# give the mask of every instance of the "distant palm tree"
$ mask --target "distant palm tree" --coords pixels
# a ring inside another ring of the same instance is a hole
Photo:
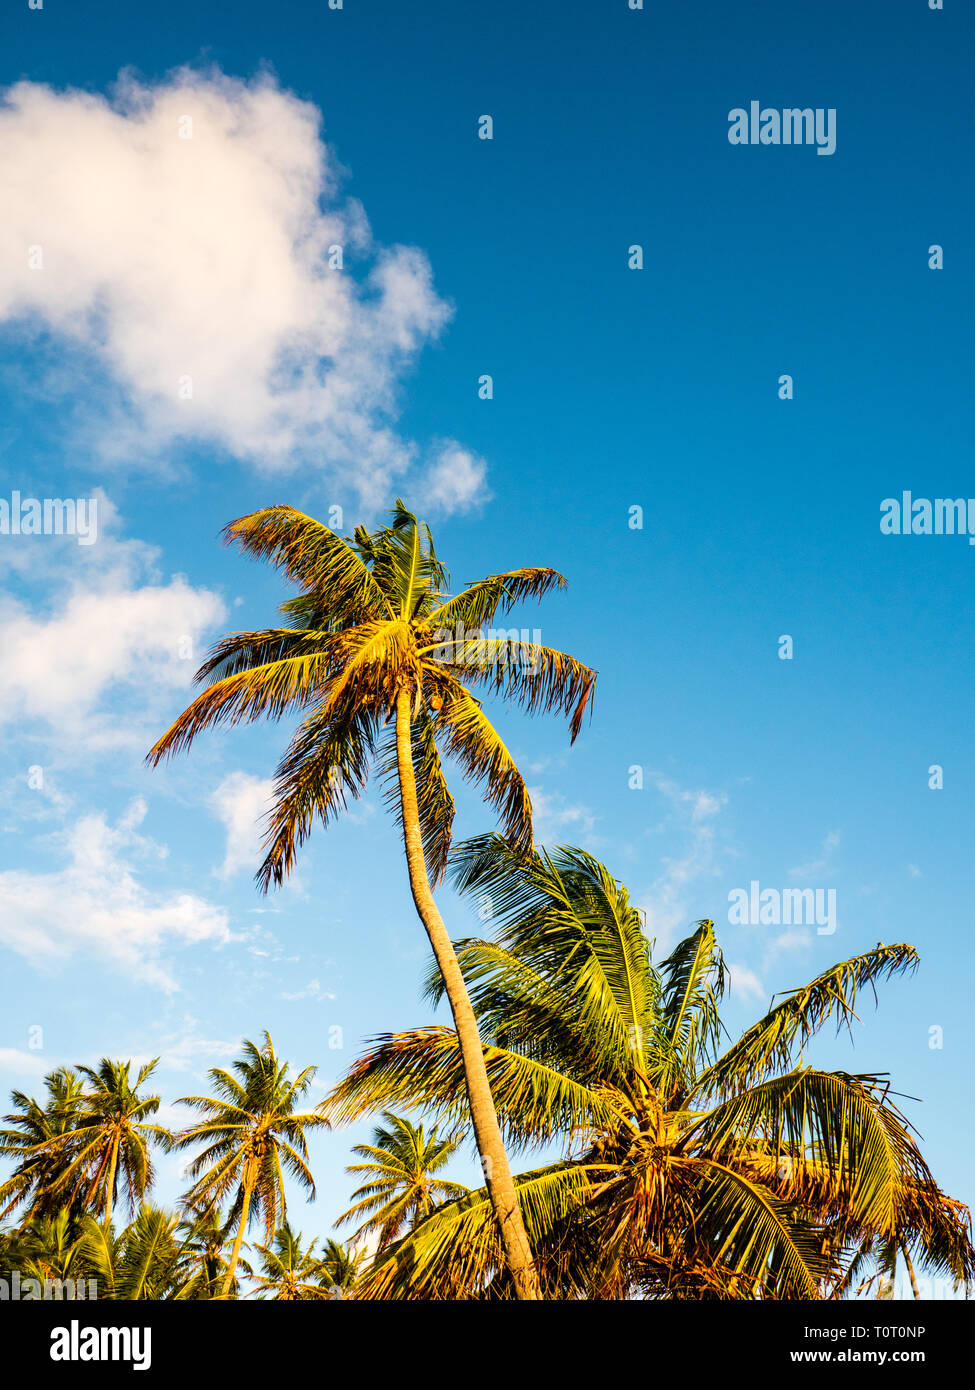
[[[525,857],[495,836],[484,836],[456,851],[459,888],[492,897],[498,940],[461,942],[457,950],[486,1040],[486,1066],[502,1120],[512,1141],[522,1145],[564,1142],[565,1158],[519,1176],[519,1190],[547,1290],[553,1297],[748,1298],[837,1297],[851,1259],[874,1242],[895,1242],[930,1267],[970,1285],[975,1277],[968,1211],[939,1190],[883,1078],[818,1069],[802,1060],[806,1043],[828,1021],[851,1025],[858,991],[917,965],[912,946],[888,945],[839,963],[783,998],[725,1049],[718,1006],[727,978],[712,922],[704,921],[659,964],[653,963],[640,912],[606,867],[580,849],[562,848]],[[442,1205],[377,1259],[363,1286],[366,1297],[511,1296],[484,1190]],[[327,1099],[326,1112],[343,1121],[391,1105],[421,1106],[448,1122],[464,1113],[464,1074],[457,1036],[448,1028],[428,1027],[388,1036],[358,1063]]]
[[[275,798],[259,880],[265,890],[289,874],[317,816],[325,826],[360,792],[376,759],[402,827],[412,898],[433,948],[460,1041],[472,1126],[518,1297],[538,1298],[538,1283],[485,1069],[482,1046],[462,974],[432,891],[446,868],[455,806],[441,766],[441,752],[454,759],[467,777],[481,783],[506,832],[525,852],[532,846],[532,809],[527,789],[509,750],[483,710],[477,691],[520,703],[529,713],[553,709],[568,717],[573,741],[590,705],[596,673],[565,653],[528,641],[517,629],[482,630],[516,605],[565,586],[563,575],[550,568],[524,568],[488,576],[451,596],[449,575],[436,554],[430,530],[397,500],[389,525],[371,533],[361,526],[347,538],[289,506],[268,507],[229,524],[224,535],[249,553],[277,565],[302,591],[282,606],[289,626],[226,636],[196,675],[209,685],[149,752],[152,763],[186,748],[207,728],[299,713],[304,717],[276,771]]]
[[[364,1250],[357,1250],[351,1245],[346,1245],[330,1238],[324,1242],[321,1258],[323,1284],[331,1298],[354,1298],[363,1268],[367,1261],[367,1256]]]
[[[228,1225],[236,1221],[237,1231],[224,1278],[222,1296],[229,1296],[240,1254],[243,1235],[251,1219],[262,1217],[268,1242],[285,1214],[284,1170],[314,1197],[316,1188],[307,1161],[306,1131],[328,1123],[320,1113],[297,1110],[317,1070],[307,1066],[295,1079],[289,1078],[290,1063],[279,1061],[269,1034],[265,1031],[263,1048],[245,1039],[242,1056],[232,1063],[235,1075],[217,1067],[208,1072],[217,1097],[189,1096],[178,1101],[200,1111],[204,1119],[172,1136],[177,1150],[202,1143],[206,1145],[190,1165],[190,1174],[196,1181],[185,1199],[193,1206],[214,1205],[235,1192]]]
[[[68,1202],[81,1201],[88,1210],[101,1208],[106,1223],[111,1217],[120,1183],[124,1186],[130,1213],[151,1188],[154,1176],[149,1151],[151,1142],[168,1148],[170,1136],[165,1128],[147,1121],[159,1109],[159,1095],[141,1096],[140,1089],[155,1070],[158,1058],[141,1067],[133,1084],[130,1080],[130,1063],[103,1058],[96,1069],[80,1065],[77,1072],[89,1083],[78,1098],[70,1131],[64,1138],[54,1138],[45,1146],[58,1156],[64,1155],[67,1163],[51,1188],[52,1194],[68,1194]]]
[[[64,1066],[45,1076],[47,1099],[43,1105],[23,1092],[15,1090],[11,1097],[16,1110],[2,1118],[12,1128],[0,1129],[0,1156],[17,1162],[14,1175],[0,1186],[0,1220],[18,1206],[24,1205],[24,1219],[55,1215],[63,1204],[63,1194],[54,1194],[67,1165],[65,1141],[77,1121],[82,1084],[76,1073]]]
[[[77,1212],[64,1207],[54,1215],[41,1215],[26,1218],[19,1229],[8,1234],[0,1259],[0,1272],[6,1275],[19,1270],[22,1281],[28,1279],[59,1281],[82,1280],[88,1277],[83,1251],[83,1217]]]
[[[256,1248],[261,1256],[261,1274],[255,1276],[255,1291],[259,1298],[270,1298],[275,1301],[291,1301],[329,1298],[329,1289],[323,1281],[327,1279],[327,1271],[320,1256],[315,1254],[315,1240],[304,1248],[301,1234],[293,1231],[286,1221],[276,1232],[272,1246],[258,1244]]]
[[[461,1144],[460,1136],[440,1136],[434,1127],[427,1137],[422,1126],[414,1126],[407,1119],[388,1112],[381,1116],[386,1126],[376,1126],[371,1144],[356,1145],[352,1153],[370,1161],[346,1167],[347,1172],[367,1179],[352,1195],[359,1200],[338,1218],[336,1225],[360,1222],[354,1234],[356,1240],[371,1232],[379,1232],[379,1246],[383,1247],[428,1214],[435,1204],[465,1196],[470,1190],[461,1184],[432,1176],[446,1165]]]
[[[174,1297],[181,1301],[210,1299],[219,1296],[225,1277],[228,1263],[226,1252],[228,1226],[219,1208],[203,1204],[185,1211],[179,1229],[181,1240],[181,1266],[182,1282]],[[239,1260],[238,1268],[244,1263]]]

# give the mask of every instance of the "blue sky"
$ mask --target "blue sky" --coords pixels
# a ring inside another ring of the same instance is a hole
[[[728,5],[456,3],[224,6],[198,0],[157,11],[23,6],[4,18],[0,172],[8,205],[0,238],[0,497],[99,497],[99,540],[0,535],[2,585],[0,946],[5,978],[0,1085],[30,1086],[61,1061],[159,1053],[166,1099],[201,1088],[204,1070],[268,1027],[283,1053],[335,1079],[371,1033],[429,1020],[418,986],[427,960],[393,829],[377,796],[307,848],[295,883],[266,901],[252,888],[250,822],[285,731],[260,728],[214,737],[165,771],[144,769],[143,752],[183,705],[195,658],[226,629],[265,625],[284,593],[275,579],[218,544],[220,526],[256,506],[280,501],[369,522],[400,492],[429,516],[456,580],[522,564],[554,564],[571,586],[524,620],[601,671],[594,720],[574,747],[554,722],[497,714],[536,794],[539,835],[591,847],[628,883],[663,944],[700,916],[716,919],[737,981],[726,1014],[734,1031],[773,994],[880,940],[915,942],[923,959],[916,978],[886,986],[855,1041],[824,1042],[818,1056],[852,1070],[891,1071],[943,1186],[971,1202],[969,1120],[957,1108],[973,1045],[968,918],[975,765],[970,746],[973,553],[962,537],[881,535],[882,499],[970,495],[971,363],[963,307],[971,302],[968,72],[973,16],[954,0],[932,13],[924,0]],[[728,893],[750,884],[836,889],[837,931],[728,923]],[[837,148],[730,145],[728,112],[755,99],[767,108],[835,108]],[[320,1200],[302,1224],[324,1234],[348,1195],[344,1165],[356,1130],[314,1140]],[[461,835],[491,824],[476,796],[461,792]],[[443,896],[456,934],[472,930],[469,909]],[[162,1162],[161,1194],[180,1190],[175,1165]],[[322,267],[332,244],[346,250],[341,272]],[[494,139],[476,138],[481,115],[493,116]],[[944,269],[928,268],[930,245],[944,246]],[[778,659],[780,635],[794,638],[794,659]]]

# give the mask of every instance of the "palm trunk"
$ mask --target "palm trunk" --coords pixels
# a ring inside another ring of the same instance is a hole
[[[230,1259],[221,1294],[223,1298],[228,1297],[232,1285],[239,1256],[244,1232],[247,1224],[253,1184],[250,1161],[248,1160],[243,1179],[243,1196],[240,1220],[231,1253]]]
[[[107,1187],[104,1219],[107,1226],[110,1222],[114,1204],[114,1192],[119,1146],[119,1141],[116,1137],[113,1147],[109,1171]]]
[[[473,1128],[489,1195],[499,1226],[518,1300],[538,1300],[542,1296],[488,1081],[483,1049],[474,1012],[452,943],[433,897],[423,851],[411,741],[411,702],[408,690],[399,691],[396,704],[396,746],[405,847],[413,901],[430,940],[444,984],[461,1049]]]
[[[920,1300],[921,1296],[912,1262],[909,1256],[906,1245],[901,1244],[901,1252],[904,1258],[911,1284],[914,1300]]]

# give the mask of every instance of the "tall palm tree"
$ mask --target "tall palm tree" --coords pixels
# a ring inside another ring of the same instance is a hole
[[[378,1232],[380,1249],[429,1214],[435,1204],[465,1196],[469,1190],[461,1184],[433,1176],[454,1156],[461,1143],[460,1135],[440,1136],[435,1126],[427,1136],[422,1125],[415,1126],[403,1117],[387,1112],[382,1117],[385,1124],[375,1127],[372,1143],[354,1146],[353,1153],[368,1161],[346,1167],[347,1172],[367,1179],[353,1194],[354,1205],[338,1218],[336,1225],[359,1223],[354,1234],[355,1241],[372,1232]]]
[[[189,1173],[196,1181],[185,1199],[193,1206],[213,1206],[235,1192],[228,1224],[236,1221],[237,1229],[222,1287],[222,1298],[230,1295],[244,1234],[252,1219],[263,1217],[267,1242],[286,1213],[284,1174],[286,1170],[315,1199],[315,1185],[308,1163],[306,1131],[329,1124],[319,1112],[298,1110],[317,1069],[309,1065],[292,1080],[289,1063],[278,1059],[270,1035],[266,1031],[261,1049],[248,1039],[243,1042],[243,1055],[232,1063],[234,1074],[217,1067],[208,1072],[216,1097],[184,1096],[178,1103],[193,1106],[204,1118],[173,1136],[173,1147],[180,1149],[203,1143],[204,1147],[190,1165]]]
[[[101,1208],[104,1221],[109,1222],[121,1183],[125,1189],[129,1210],[133,1213],[152,1185],[154,1174],[149,1151],[151,1143],[167,1148],[170,1135],[165,1128],[148,1121],[159,1109],[159,1095],[140,1095],[140,1089],[156,1069],[158,1058],[141,1067],[133,1084],[130,1078],[131,1063],[102,1058],[97,1068],[78,1066],[79,1075],[88,1083],[77,1100],[73,1124],[66,1138],[51,1138],[45,1147],[67,1160],[51,1191],[55,1194],[68,1194],[68,1202],[81,1201],[87,1209]]]
[[[72,1069],[61,1067],[45,1076],[47,1098],[44,1104],[16,1089],[10,1096],[16,1110],[2,1118],[10,1128],[0,1129],[0,1156],[17,1161],[14,1175],[0,1186],[0,1220],[17,1207],[23,1205],[25,1219],[55,1215],[63,1203],[63,1195],[52,1195],[67,1166],[66,1142],[77,1120],[83,1083]]]
[[[890,944],[840,963],[782,998],[725,1050],[718,1008],[726,974],[712,923],[706,920],[657,965],[638,910],[606,867],[579,849],[563,848],[525,858],[494,835],[469,842],[457,855],[457,884],[464,890],[492,895],[499,939],[462,942],[457,951],[486,1040],[487,1073],[509,1141],[522,1147],[562,1141],[565,1158],[519,1176],[519,1191],[546,1289],[560,1297],[823,1298],[838,1295],[847,1268],[871,1242],[895,1240],[931,1268],[971,1283],[975,1267],[967,1210],[940,1192],[883,1077],[824,1071],[803,1061],[804,1046],[829,1019],[850,1026],[858,991],[917,965],[913,947]],[[377,1260],[363,1287],[367,1297],[510,1296],[484,1191],[441,1206]],[[463,1114],[463,1072],[457,1037],[448,1027],[427,1027],[384,1037],[328,1096],[325,1112],[342,1121],[387,1106],[423,1107],[447,1122]]]
[[[302,1235],[293,1231],[289,1223],[285,1222],[275,1233],[273,1245],[256,1245],[261,1257],[261,1274],[255,1277],[255,1292],[259,1298],[270,1298],[275,1301],[292,1301],[329,1298],[330,1294],[327,1282],[328,1272],[322,1262],[322,1257],[316,1254],[314,1239],[306,1248],[302,1242]]]
[[[455,759],[466,776],[480,782],[507,835],[526,852],[532,845],[532,808],[523,778],[475,692],[519,702],[529,712],[555,710],[568,716],[573,741],[581,727],[595,683],[595,672],[562,652],[526,640],[516,629],[482,630],[517,604],[565,586],[565,578],[550,568],[525,568],[492,575],[451,596],[449,574],[436,555],[430,531],[398,500],[389,525],[371,533],[361,526],[347,538],[288,506],[266,508],[229,524],[224,535],[252,555],[271,562],[301,589],[281,607],[289,626],[226,636],[196,676],[208,685],[148,754],[152,763],[187,747],[205,729],[298,711],[304,716],[278,768],[264,860],[257,877],[264,889],[285,879],[317,816],[325,826],[362,792],[371,766],[377,760],[401,825],[412,897],[433,949],[460,1042],[471,1121],[507,1257],[520,1298],[538,1298],[538,1282],[488,1082],[477,1024],[454,951],[431,891],[445,871],[455,807],[441,766],[441,752]]]

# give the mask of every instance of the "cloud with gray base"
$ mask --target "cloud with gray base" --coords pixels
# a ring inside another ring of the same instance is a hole
[[[248,83],[211,70],[182,69],[154,84],[123,72],[109,96],[21,81],[0,95],[0,184],[4,189],[4,214],[0,228],[0,322],[21,335],[52,329],[60,346],[47,394],[75,401],[83,442],[132,465],[192,441],[273,472],[311,466],[370,506],[384,503],[394,487],[441,511],[464,510],[481,496],[485,464],[453,440],[434,441],[427,459],[395,429],[403,376],[451,316],[449,307],[435,291],[428,258],[414,246],[376,246],[361,204],[341,193],[344,173],[321,133],[321,112],[264,75]],[[103,369],[103,390],[91,391],[92,362]]]

